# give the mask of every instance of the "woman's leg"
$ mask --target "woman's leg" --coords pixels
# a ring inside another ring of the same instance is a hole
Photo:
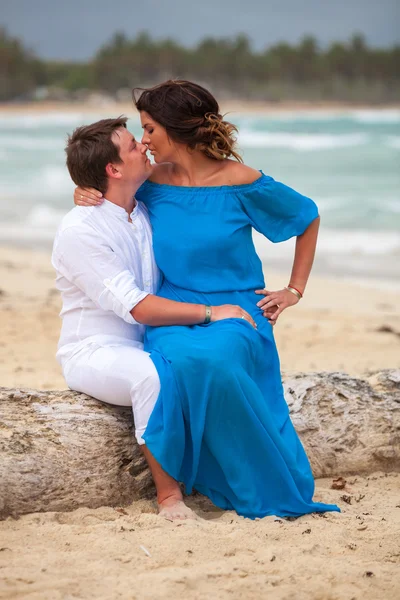
[[[150,468],[157,491],[157,499],[160,515],[169,520],[174,520],[192,518],[196,518],[196,514],[184,504],[182,493],[179,485],[176,480],[165,472],[146,446],[142,444],[141,448]]]
[[[165,472],[146,447],[142,437],[159,394],[160,388],[159,377],[152,361],[147,353],[140,349],[132,346],[102,346],[92,343],[82,350],[68,362],[64,372],[65,379],[70,388],[87,394],[99,400],[110,404],[122,406],[132,406],[134,417],[136,438],[149,465],[157,489],[157,500],[160,514],[169,520],[192,518],[196,516],[184,503],[179,483]]]

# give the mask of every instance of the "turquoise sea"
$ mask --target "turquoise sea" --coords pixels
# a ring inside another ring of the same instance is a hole
[[[312,197],[319,206],[322,220],[320,240],[315,268],[320,273],[367,278],[400,279],[400,110],[370,110],[286,112],[272,115],[233,113],[228,117],[239,126],[239,145],[246,163]],[[13,114],[0,113],[0,245],[21,244],[39,248],[51,245],[56,227],[62,217],[72,206],[73,186],[65,166],[64,147],[67,134],[79,125],[95,121],[105,115],[94,113],[64,112]],[[256,244],[266,266],[288,266],[293,249],[293,242],[274,246],[256,234]],[[140,136],[140,126],[137,116],[132,116],[129,127],[135,135]]]

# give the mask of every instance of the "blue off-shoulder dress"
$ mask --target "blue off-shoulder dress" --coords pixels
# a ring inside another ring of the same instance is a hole
[[[232,304],[239,305],[251,314],[258,326],[257,331],[246,320],[233,318],[199,326],[147,327],[145,344],[160,376],[161,391],[144,436],[148,448],[166,472],[185,485],[188,494],[194,488],[211,499],[221,509],[233,509],[240,515],[251,518],[269,515],[296,516],[306,513],[339,510],[337,506],[313,502],[314,482],[308,459],[291,421],[282,386],[279,360],[271,326],[256,305],[260,298],[254,291],[265,287],[262,266],[252,242],[252,227],[275,243],[301,234],[319,214],[315,202],[262,173],[260,178],[251,184],[215,187],[181,187],[145,182],[136,197],[147,206],[152,224],[155,258],[164,278],[158,296],[178,301],[211,305]]]

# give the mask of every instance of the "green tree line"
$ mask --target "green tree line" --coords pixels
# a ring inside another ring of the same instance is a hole
[[[208,37],[192,48],[184,47],[173,39],[155,40],[144,31],[132,40],[119,32],[98,51],[92,60],[84,63],[44,61],[38,58],[19,40],[10,36],[5,29],[0,29],[0,101],[31,98],[38,88],[65,90],[72,98],[80,91],[99,91],[113,95],[136,86],[148,86],[169,78],[183,78],[192,79],[209,86],[223,96],[242,99],[278,101],[287,99],[338,100],[372,102],[391,102],[400,100],[400,46],[384,49],[369,48],[361,35],[355,35],[346,43],[336,42],[322,49],[314,37],[308,35],[297,45],[282,43],[267,47],[264,51],[254,52],[248,36],[242,35],[227,39]]]

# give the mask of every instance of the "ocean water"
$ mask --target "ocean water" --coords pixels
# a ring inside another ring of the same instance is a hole
[[[321,216],[321,230],[315,268],[319,273],[365,278],[372,277],[394,281],[400,279],[400,110],[352,110],[347,112],[317,111],[282,113],[267,116],[260,114],[231,114],[230,118],[239,128],[239,145],[246,163],[293,187],[317,201]],[[76,126],[104,118],[99,114],[85,114],[70,112],[12,115],[0,112],[0,245],[21,244],[36,247],[50,246],[59,221],[72,206],[73,184],[70,180],[65,164],[64,148],[67,136]],[[289,268],[294,242],[273,245],[256,233],[256,245],[266,267]],[[141,135],[138,117],[133,115],[128,125],[135,135]]]

